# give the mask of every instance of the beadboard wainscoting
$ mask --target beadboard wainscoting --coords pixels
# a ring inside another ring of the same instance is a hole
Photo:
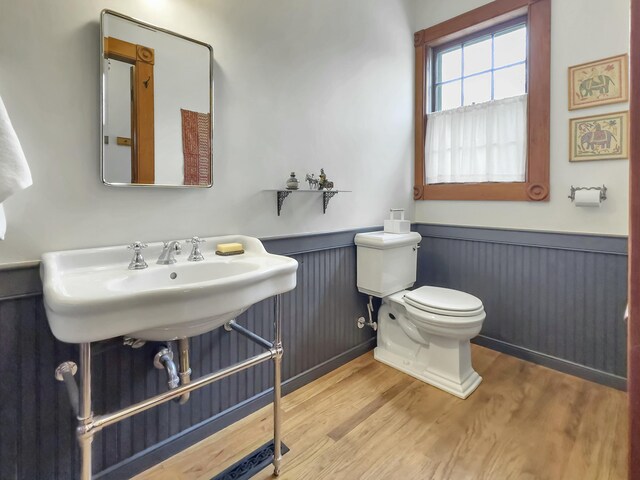
[[[78,361],[77,347],[56,341],[49,330],[42,302],[42,289],[36,264],[0,269],[0,349],[5,359],[0,366],[0,478],[4,480],[46,479],[67,480],[77,476],[78,451],[74,431],[75,423],[64,386],[54,380],[54,368],[64,360]],[[371,329],[358,329],[355,324],[358,317],[366,314],[366,297],[358,293],[356,287],[356,250],[352,240],[356,233],[374,228],[324,234],[264,240],[265,246],[271,252],[289,255],[298,260],[297,289],[283,296],[283,334],[284,342],[283,373],[285,393],[303,385],[374,347],[375,335]],[[107,428],[96,435],[93,445],[95,477],[102,479],[128,478],[269,403],[272,397],[272,361],[232,376],[192,393],[190,401],[182,407],[176,403],[165,404]],[[166,375],[152,366],[158,343],[150,343],[137,350],[122,346],[120,341],[94,343],[93,373],[94,411],[100,413],[117,409],[166,390]],[[193,378],[219,369],[258,353],[259,348],[242,337],[221,328],[191,339]],[[254,306],[236,320],[266,338],[272,338],[273,300],[269,299]],[[123,249],[123,268],[127,266],[128,254]]]
[[[626,324],[623,319],[627,293],[627,238],[595,235],[568,234],[423,224],[413,226],[423,237],[419,256],[418,285],[433,285],[457,289],[471,293],[483,300],[487,315],[481,334],[474,341],[479,344],[568,373],[620,389],[626,389]]]
[[[417,285],[436,285],[459,289],[479,296],[485,304],[487,316],[478,344],[620,389],[625,388],[626,326],[622,319],[626,299],[627,251],[626,238],[418,224],[413,227],[423,236],[419,257]],[[9,480],[35,479],[64,480],[76,477],[78,454],[74,432],[75,424],[64,387],[54,379],[53,370],[62,360],[77,360],[77,347],[56,341],[49,330],[42,302],[42,291],[37,264],[26,264],[0,270],[0,347],[6,361],[0,362],[0,478]],[[283,319],[285,350],[283,369],[286,394],[374,347],[375,335],[370,329],[356,329],[356,318],[366,314],[366,297],[356,290],[356,252],[352,237],[358,232],[380,229],[371,228],[323,234],[268,239],[263,242],[270,252],[290,255],[299,261],[297,290],[283,296]],[[94,472],[97,479],[120,479],[132,476],[271,402],[272,368],[270,361],[194,392],[186,406],[169,403],[102,430],[94,439]],[[113,341],[94,344],[94,411],[98,413],[120,408],[166,389],[165,374],[151,365],[158,344],[147,344],[137,351]],[[192,367],[195,378],[257,353],[257,347],[238,335],[219,329],[192,339]],[[237,321],[269,339],[272,329],[272,299],[255,305]]]

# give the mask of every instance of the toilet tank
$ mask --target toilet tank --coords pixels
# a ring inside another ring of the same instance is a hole
[[[410,287],[415,283],[417,266],[417,247],[422,238],[416,231],[403,234],[399,234],[380,232],[370,232],[355,235],[355,243],[357,247],[357,287],[360,292],[377,297],[384,297]]]

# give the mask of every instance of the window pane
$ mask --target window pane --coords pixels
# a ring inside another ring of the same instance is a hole
[[[462,67],[461,48],[459,47],[454,50],[447,51],[439,54],[439,63],[440,69],[438,73],[438,83],[462,77]]]
[[[498,67],[515,63],[526,60],[526,52],[527,48],[526,41],[526,28],[523,26],[515,30],[513,30],[506,33],[495,36],[494,51],[494,67]]]
[[[499,99],[524,94],[526,91],[526,69],[524,63],[513,67],[509,67],[504,69],[498,70],[494,72],[494,98]]]
[[[464,105],[472,105],[470,104],[485,102],[491,100],[491,72],[463,79],[464,80]]]
[[[491,37],[486,37],[485,39],[472,43],[464,45],[464,75],[466,76],[483,71],[491,69],[492,63],[492,44]]]
[[[436,90],[436,111],[445,110],[460,107],[461,105],[461,81],[458,80],[438,86]]]

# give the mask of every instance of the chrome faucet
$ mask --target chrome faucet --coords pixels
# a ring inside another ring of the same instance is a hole
[[[142,249],[146,248],[147,244],[137,241],[128,246],[128,248],[133,250],[134,254],[132,259],[127,269],[133,270],[137,270],[146,269],[148,266],[142,254]]]
[[[181,253],[182,249],[179,241],[172,241],[168,242],[164,242],[164,246],[162,251],[156,263],[162,265],[168,265],[173,264],[177,262],[175,255],[179,255]]]

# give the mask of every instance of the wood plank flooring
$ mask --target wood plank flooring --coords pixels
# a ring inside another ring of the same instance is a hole
[[[499,479],[600,480],[626,478],[627,426],[626,394],[474,345],[472,351],[475,369],[483,376],[483,383],[467,400],[461,400],[375,361],[371,352],[360,357],[284,398],[284,441],[292,450],[284,456],[281,479],[309,480],[330,479],[442,479],[465,480]],[[272,435],[272,410],[268,406],[138,476],[135,480],[210,480],[214,475],[268,441]],[[268,467],[254,478],[261,480],[272,478],[272,467]]]

